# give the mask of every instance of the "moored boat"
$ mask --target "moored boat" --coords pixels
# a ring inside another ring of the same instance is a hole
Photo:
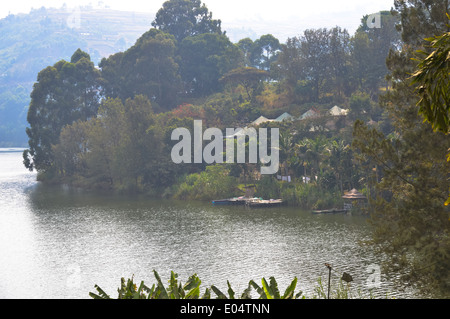
[[[245,204],[247,199],[244,197],[236,197],[232,198],[216,200],[213,200],[212,203],[214,205],[243,205]]]
[[[313,210],[312,213],[315,214],[331,214],[346,213],[349,211],[345,209],[341,209],[333,208],[334,209],[322,210]]]
[[[282,199],[271,199],[267,200],[261,199],[253,199],[248,201],[247,200],[247,205],[252,208],[253,208],[274,207],[283,205],[284,203]]]

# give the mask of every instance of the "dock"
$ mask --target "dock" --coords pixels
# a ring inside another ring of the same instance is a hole
[[[213,200],[212,203],[214,205],[245,205],[248,198],[242,197],[235,197],[233,198],[223,199],[217,200]]]
[[[281,199],[273,199],[265,200],[261,198],[253,197],[254,198],[242,197],[236,197],[232,198],[216,200],[213,200],[212,203],[214,205],[244,205],[247,207],[255,208],[272,207],[280,206],[284,204],[284,201]]]

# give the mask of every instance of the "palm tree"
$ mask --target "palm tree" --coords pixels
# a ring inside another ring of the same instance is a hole
[[[289,169],[291,165],[295,159],[295,146],[294,137],[290,132],[286,131],[280,133],[279,152],[281,166],[285,172],[281,172],[285,175],[289,175]]]
[[[305,167],[309,166],[311,177],[311,179],[315,179],[313,177],[320,173],[322,160],[324,158],[327,142],[326,138],[320,136],[315,139],[311,139],[307,138],[303,139],[297,146],[300,153],[300,156],[303,160]],[[306,168],[305,169],[305,176],[306,174]]]
[[[347,167],[348,169],[348,164],[350,145],[346,144],[343,140],[333,140],[327,147],[326,149],[328,153],[328,163],[331,169],[334,173],[340,189],[341,193],[343,193],[343,185],[344,173]]]

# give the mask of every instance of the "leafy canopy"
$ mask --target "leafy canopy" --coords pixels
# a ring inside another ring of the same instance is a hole
[[[163,7],[157,12],[155,19],[152,23],[152,26],[163,31],[174,35],[178,42],[189,36],[194,36],[205,33],[213,33],[222,34],[221,27],[221,21],[212,19],[212,12],[209,11],[205,4],[202,4],[200,0],[170,0],[163,3]]]

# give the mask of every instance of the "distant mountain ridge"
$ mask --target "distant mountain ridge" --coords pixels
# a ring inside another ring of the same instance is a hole
[[[28,139],[25,132],[27,125],[26,119],[32,88],[39,71],[63,59],[70,60],[71,55],[79,48],[90,54],[92,60],[97,66],[102,58],[118,52],[124,51],[133,45],[140,36],[151,28],[151,23],[154,19],[155,14],[112,10],[108,8],[95,8],[90,6],[71,8],[64,6],[60,8],[45,8],[33,9],[27,14],[10,15],[0,20],[0,147],[26,147]],[[248,27],[234,26],[227,30],[227,34],[233,42],[246,37],[257,38],[256,33]]]
[[[33,10],[28,14],[10,15],[0,20],[0,147],[21,147],[27,145],[27,137],[24,131],[27,125],[26,118],[32,87],[40,70],[62,59],[69,60],[74,51],[80,48],[91,55],[92,61],[97,65],[102,58],[117,52],[125,50],[129,47],[145,32],[151,28],[152,14],[116,11],[108,9],[96,9],[88,7],[82,7],[75,9],[68,9],[63,7],[59,9],[52,9],[42,8]]]

